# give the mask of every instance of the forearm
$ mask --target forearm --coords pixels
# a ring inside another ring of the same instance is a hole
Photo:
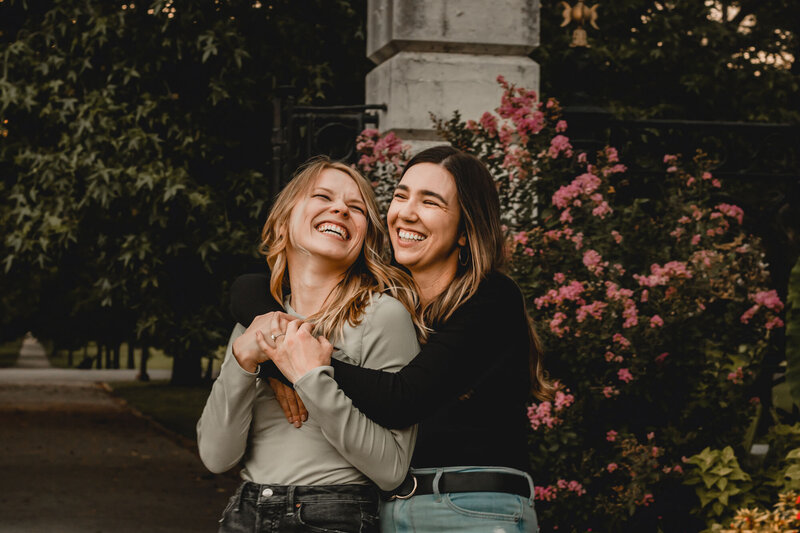
[[[330,367],[320,367],[306,374],[295,383],[296,390],[308,409],[310,417],[319,423],[325,437],[337,451],[383,490],[391,490],[398,486],[403,480],[409,468],[417,430],[416,425],[400,430],[390,430],[374,422],[356,409],[351,401],[338,386],[331,376],[334,370]]]
[[[256,396],[256,374],[244,371],[232,355],[232,344],[235,337],[243,331],[243,326],[237,325],[229,343],[225,359],[218,378],[214,384],[197,426],[198,448],[201,460],[211,472],[220,473],[228,470],[236,465],[245,453],[252,415],[253,404]]]

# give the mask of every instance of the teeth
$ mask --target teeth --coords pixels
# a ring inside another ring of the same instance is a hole
[[[398,230],[398,234],[400,238],[406,240],[410,240],[421,241],[425,239],[426,237],[418,234],[402,230]]]
[[[336,235],[344,239],[348,239],[348,232],[344,227],[337,225],[329,223],[324,223],[317,226],[317,230],[323,233],[331,233]]]

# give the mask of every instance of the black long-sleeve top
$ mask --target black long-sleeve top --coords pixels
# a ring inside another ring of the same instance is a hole
[[[530,340],[522,295],[517,285],[504,274],[491,273],[480,285],[475,295],[457,309],[445,323],[433,325],[435,331],[417,356],[405,367],[396,373],[368,369],[333,360],[334,378],[356,407],[372,420],[388,428],[400,428],[419,423],[419,431],[412,466],[417,468],[456,466],[505,466],[528,471],[526,406],[530,388],[529,366]],[[251,274],[239,277],[232,287],[231,309],[236,320],[246,325],[258,314],[282,309],[269,294],[267,275]]]

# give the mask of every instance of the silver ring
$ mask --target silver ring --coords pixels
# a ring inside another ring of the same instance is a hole
[[[280,337],[285,335],[285,333],[281,333],[277,334],[271,334],[270,337],[273,342],[277,340]]]

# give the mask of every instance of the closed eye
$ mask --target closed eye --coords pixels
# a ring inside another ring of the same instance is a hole
[[[365,210],[362,206],[358,205],[350,205],[349,208],[362,214],[366,213],[365,212]]]
[[[312,197],[317,198],[321,198],[326,200],[330,200],[330,198],[328,195],[321,193],[317,193],[312,196]]]

